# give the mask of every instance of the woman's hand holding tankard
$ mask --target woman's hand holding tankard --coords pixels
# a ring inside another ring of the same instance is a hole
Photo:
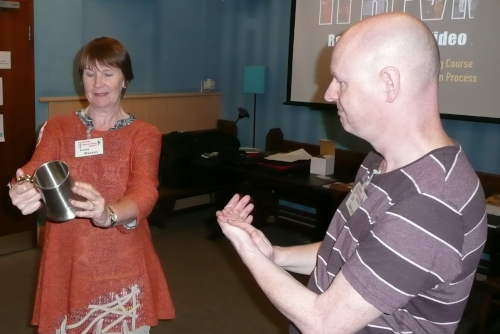
[[[89,184],[82,182],[75,182],[75,185],[73,189],[74,193],[83,197],[87,199],[86,201],[78,201],[72,200],[71,203],[74,207],[81,209],[82,210],[75,213],[77,217],[90,218],[96,226],[101,227],[108,227],[109,213],[105,200],[99,192]]]
[[[14,183],[10,185],[9,195],[13,204],[21,211],[23,215],[27,215],[32,213],[38,210],[43,204],[41,200],[41,195],[31,182],[23,181],[19,181]],[[21,179],[26,175],[20,168],[16,172],[16,179]]]

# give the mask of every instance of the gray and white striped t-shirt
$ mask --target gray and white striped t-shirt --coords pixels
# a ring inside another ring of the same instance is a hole
[[[358,333],[453,333],[463,313],[486,239],[487,229],[484,193],[477,176],[459,145],[435,150],[407,166],[387,173],[379,174],[375,173],[383,158],[374,152],[368,155],[359,170],[356,180],[365,186],[367,197],[351,216],[344,201],[336,211],[318,254],[317,266],[311,276],[308,286],[311,290],[320,293],[328,288],[340,270],[352,286],[370,303],[385,313]]]

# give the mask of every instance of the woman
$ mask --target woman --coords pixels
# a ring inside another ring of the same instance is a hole
[[[149,333],[149,327],[157,324],[159,319],[170,319],[176,316],[160,263],[153,247],[147,219],[157,199],[158,169],[161,141],[161,135],[155,127],[136,119],[121,108],[121,99],[133,76],[129,54],[120,41],[102,36],[90,42],[82,50],[79,62],[79,73],[90,106],[76,113],[51,119],[43,125],[32,160],[16,172],[17,179],[26,173],[31,175],[40,165],[53,160],[62,160],[66,163],[75,182],[74,193],[83,197],[87,201],[71,201],[72,205],[78,209],[75,219],[62,223],[47,222],[32,323],[43,334],[66,333]],[[30,214],[42,206],[40,195],[30,182],[14,183],[9,192],[12,202],[25,214]],[[81,147],[90,144],[98,148],[87,156]]]

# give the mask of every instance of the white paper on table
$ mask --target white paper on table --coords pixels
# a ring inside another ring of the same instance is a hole
[[[11,69],[11,52],[9,51],[0,51],[0,69]]]
[[[0,142],[5,142],[4,132],[3,119],[3,114],[0,114]]]
[[[287,162],[294,162],[300,160],[309,160],[313,157],[303,149],[300,149],[295,151],[287,153],[279,153],[272,155],[267,156],[265,159],[269,160]]]
[[[486,210],[487,214],[496,215],[496,216],[500,216],[500,206],[490,204],[486,204]]]
[[[3,104],[3,80],[1,76],[0,78],[0,106],[4,105]]]

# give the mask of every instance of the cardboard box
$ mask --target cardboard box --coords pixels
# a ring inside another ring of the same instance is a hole
[[[312,174],[325,175],[329,175],[334,173],[335,152],[335,144],[333,140],[320,139],[320,155],[316,157],[311,157],[310,173]]]
[[[487,214],[491,215],[500,216],[500,194],[495,194],[486,199],[486,210]]]

